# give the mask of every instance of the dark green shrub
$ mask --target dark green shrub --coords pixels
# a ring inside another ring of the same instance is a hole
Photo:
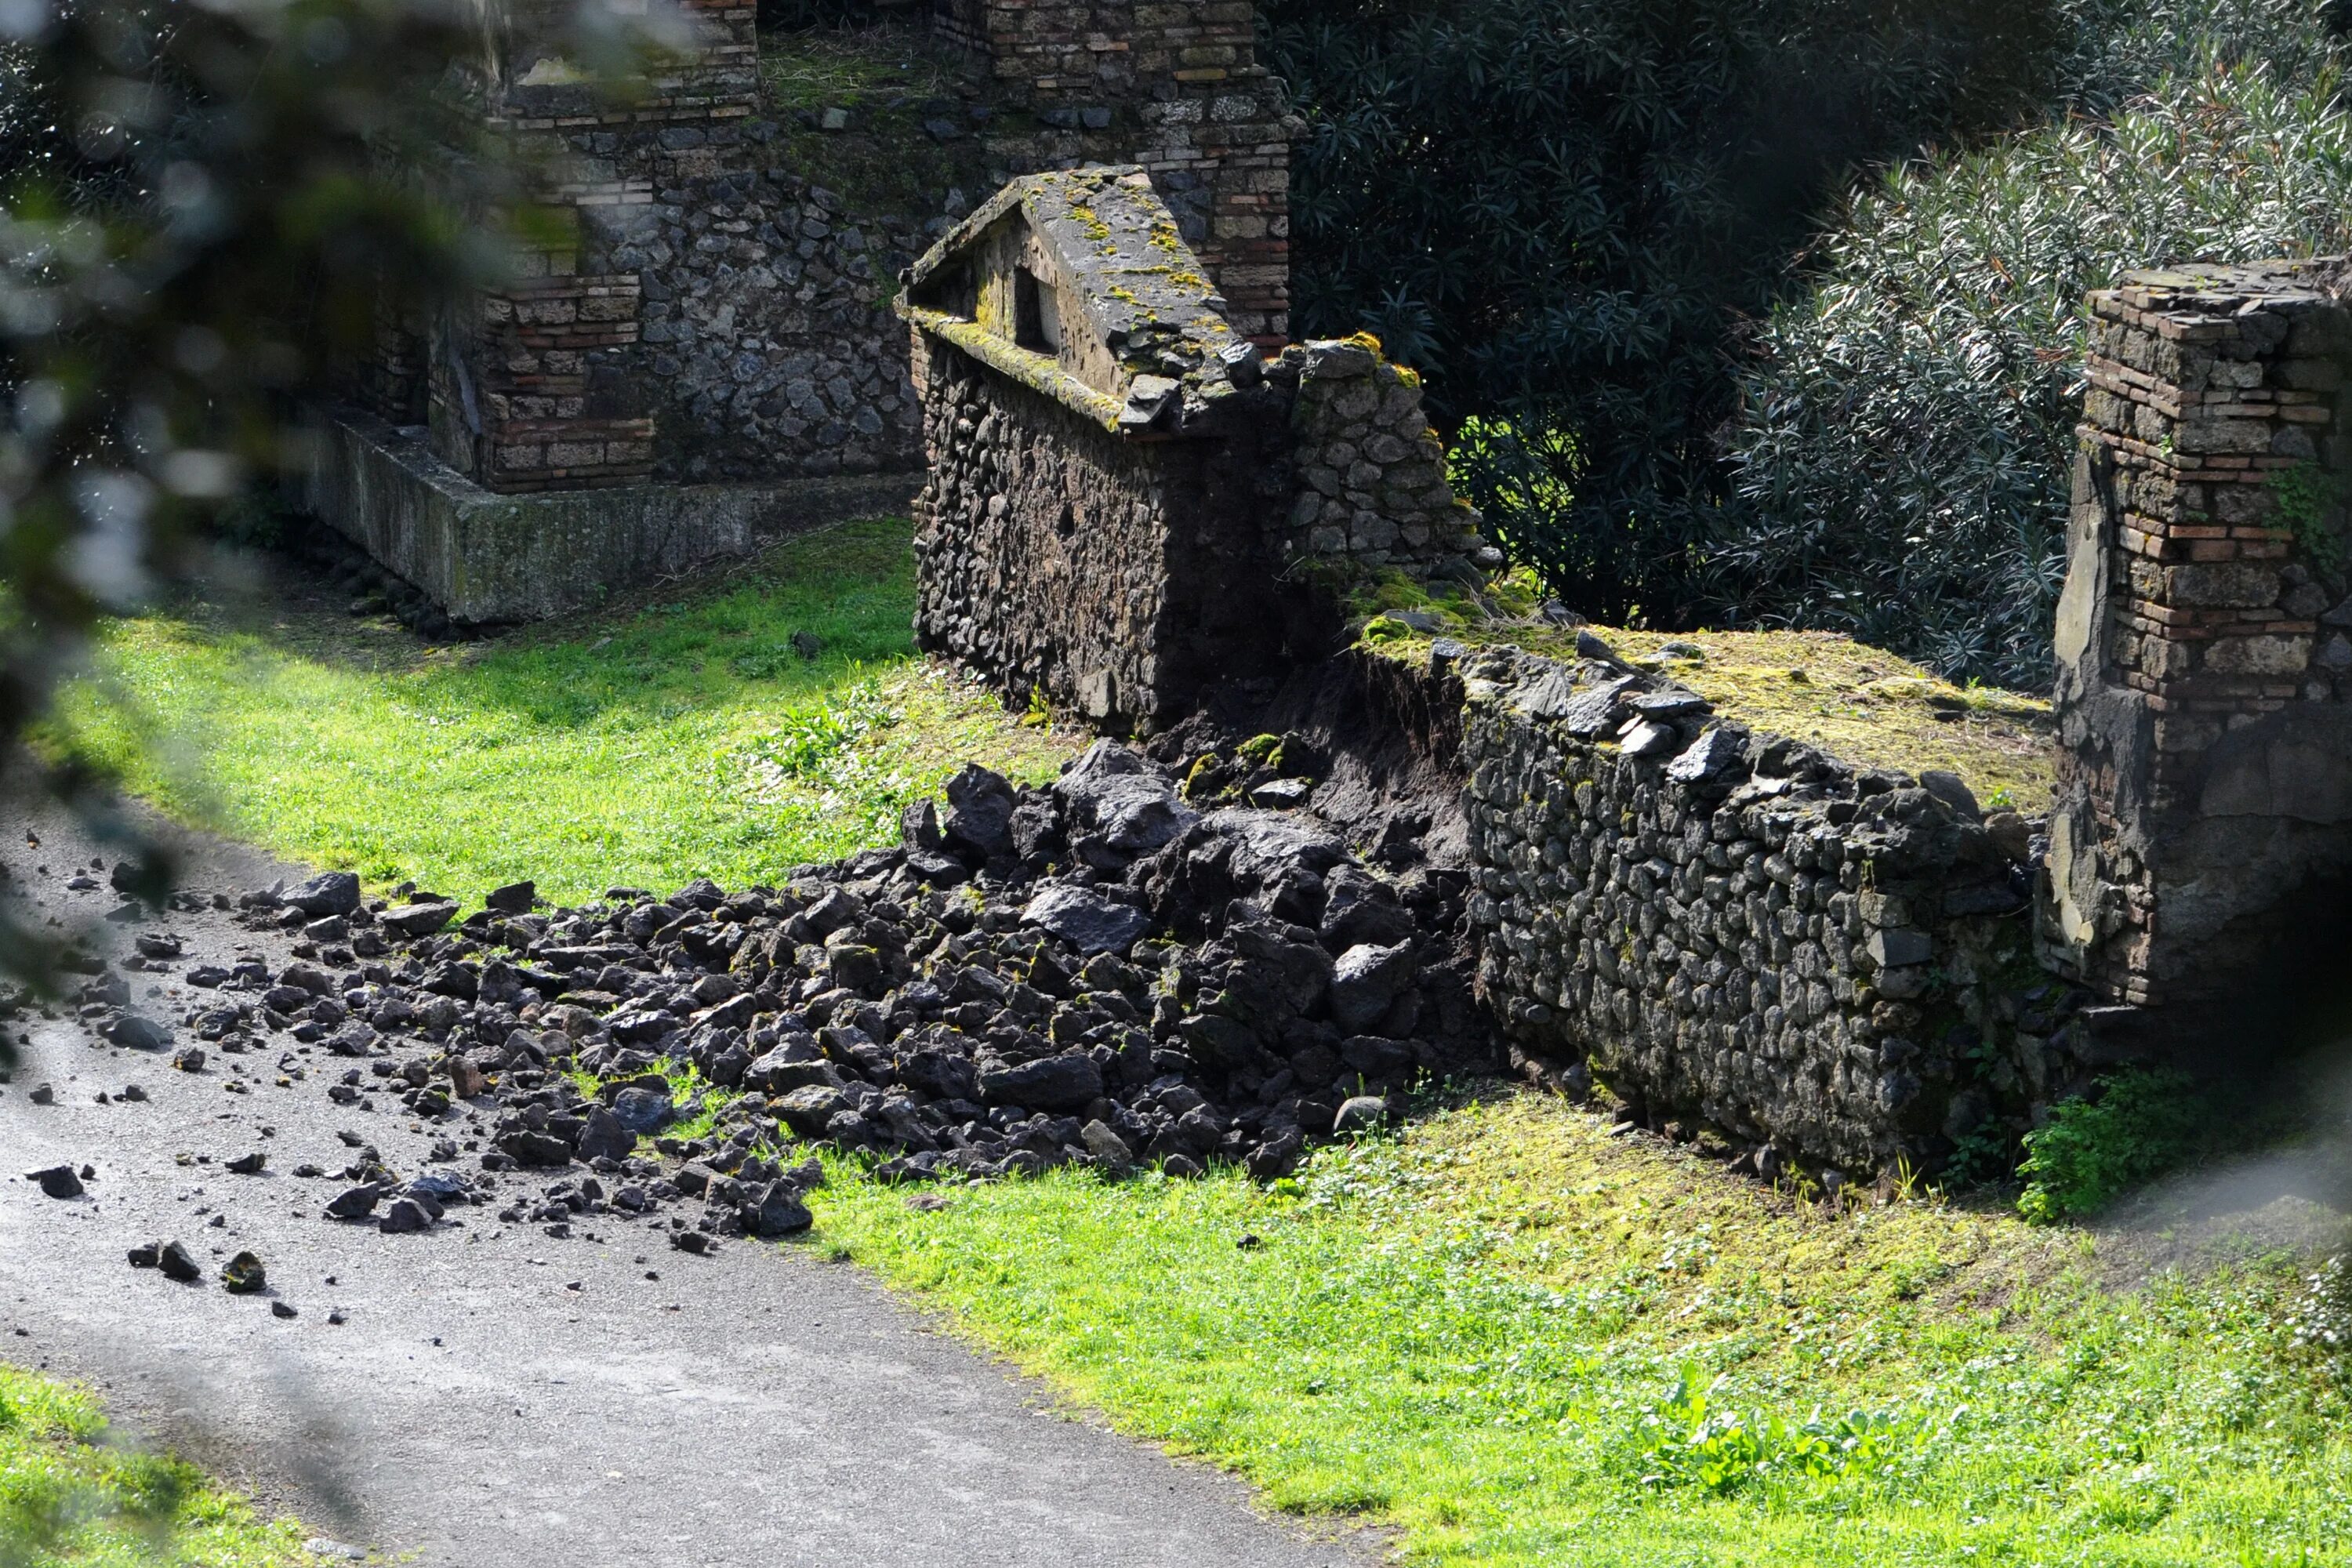
[[[1599,0],[1268,0],[1266,58],[1292,84],[1310,129],[1294,161],[1295,325],[1318,334],[1368,328],[1427,376],[1433,412],[1467,437],[1455,478],[1512,554],[1586,614],[1668,624],[1723,616],[1831,626],[1890,637],[1948,670],[2039,684],[2050,593],[2049,499],[2063,482],[2074,300],[2120,266],[2248,244],[2315,243],[2330,208],[2322,197],[2265,220],[2196,165],[2247,156],[2255,184],[2326,183],[2335,142],[2315,82],[2334,51],[2330,5],[2313,0],[1714,0],[1638,5]],[[2094,119],[2203,60],[2260,62],[2282,88],[2279,109],[2237,134],[2197,121],[2210,106],[2179,105],[2153,118],[2191,142],[2134,184],[2113,186],[2106,166],[2140,151],[2127,134],[2091,157]],[[1931,144],[1958,150],[1956,172],[1913,171],[1839,207],[1854,169],[1911,157]],[[1742,368],[1755,325],[1802,279],[1810,246],[1820,286],[1769,327],[1740,422]],[[1948,229],[1951,243],[1902,248],[1904,218]],[[1972,160],[1986,137],[2053,121],[2066,129],[2036,132]],[[2111,222],[2119,203],[2153,195],[2149,221]],[[1956,607],[1915,622],[1913,608],[1956,595]],[[2180,174],[2194,202],[2159,189]]]
[[[2189,1163],[2202,1151],[2208,1128],[2202,1101],[2192,1080],[2175,1070],[2132,1068],[2104,1078],[2091,1096],[2070,1099],[2053,1108],[2046,1124],[2024,1135],[2026,1155],[2018,1171],[2028,1182],[2018,1201],[2018,1211],[2031,1222],[2046,1224],[2096,1212],[2127,1190]]]
[[[1727,488],[1717,434],[1736,407],[1727,334],[1770,303],[1815,215],[1854,163],[1909,153],[1926,138],[2008,123],[2042,96],[2069,43],[2057,0],[1269,0],[1267,59],[1290,82],[1310,130],[1295,153],[1292,225],[1296,328],[1333,335],[1366,327],[1427,376],[1433,408],[1445,423],[1497,415],[1528,439],[1499,442],[1469,464],[1465,485],[1516,552],[1579,608],[1612,616],[1636,602],[1671,621],[1689,609],[1692,545],[1715,529]],[[1539,490],[1553,502],[1528,510],[1518,498]]]

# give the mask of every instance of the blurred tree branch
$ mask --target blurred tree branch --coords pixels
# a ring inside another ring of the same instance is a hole
[[[300,467],[305,458],[299,410],[369,346],[380,310],[436,311],[507,271],[498,217],[529,175],[483,109],[496,105],[500,40],[515,18],[458,0],[0,0],[0,766],[20,792],[33,780],[113,837],[142,867],[136,890],[160,901],[170,876],[161,854],[99,803],[96,776],[69,755],[37,755],[30,738],[105,618],[146,604],[185,574],[192,532],[223,505]],[[596,0],[574,12],[529,20],[568,39],[573,58],[625,85],[651,35]],[[23,922],[0,917],[0,969],[37,986],[53,972],[54,952]]]

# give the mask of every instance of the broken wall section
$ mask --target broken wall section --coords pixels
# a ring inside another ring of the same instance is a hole
[[[1564,664],[1499,647],[1473,653],[1442,640],[1431,654],[1435,677],[1461,679],[1462,742],[1482,994],[1528,1070],[1576,1086],[1597,1078],[1651,1126],[1715,1127],[1747,1143],[1751,1166],[1788,1160],[1851,1175],[1942,1167],[1971,1142],[2005,1147],[2042,1106],[2081,1087],[2101,1048],[2077,1016],[2083,994],[2042,972],[2031,955],[2027,824],[2013,813],[1983,814],[1958,775],[1858,769],[1798,742],[1717,719],[1697,694],[1602,659]]]

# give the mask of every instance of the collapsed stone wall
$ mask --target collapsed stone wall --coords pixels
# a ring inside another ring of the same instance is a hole
[[[1214,680],[1276,668],[1281,661],[1286,616],[1258,520],[1255,465],[1230,462],[1223,443],[1196,438],[1135,442],[927,335],[923,348],[929,479],[917,506],[918,644],[973,668],[1016,701],[1036,693],[1099,722],[1148,727],[1172,716]]]
[[[1710,1124],[1752,1144],[1751,1160],[1791,1159],[1855,1173],[1941,1166],[1965,1141],[2021,1132],[2039,1108],[2081,1086],[2099,1048],[2078,1017],[2083,994],[2039,971],[2031,957],[2027,824],[2011,812],[1984,817],[1960,779],[1856,768],[1794,742],[1716,718],[1698,696],[1598,658],[1570,667],[1503,647],[1472,654],[1440,644],[1439,663],[1461,682],[1461,742],[1482,994],[1525,1064],[1573,1083],[1597,1076],[1651,1123]]]
[[[2347,571],[2345,368],[2352,354],[2352,312],[2340,297],[2340,261],[2144,272],[2091,298],[2093,350],[2057,641],[2062,752],[2045,932],[2052,961],[2120,1005],[2205,1004],[2272,994],[2302,946],[2341,931],[2319,917],[2324,887],[2352,871],[2352,588]]]
[[[1290,419],[1297,486],[1282,546],[1286,560],[1404,570],[1422,578],[1454,574],[1485,551],[1476,511],[1455,497],[1446,479],[1444,445],[1427,421],[1418,376],[1384,358],[1371,339],[1287,345],[1265,374],[1297,388]]]

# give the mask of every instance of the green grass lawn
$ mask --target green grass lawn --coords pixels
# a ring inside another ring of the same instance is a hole
[[[787,542],[748,567],[673,597],[476,645],[426,651],[385,623],[356,626],[331,606],[254,606],[225,590],[114,627],[98,650],[99,675],[68,695],[66,723],[135,789],[184,819],[384,885],[408,879],[467,899],[529,876],[551,898],[581,900],[619,883],[671,889],[699,874],[732,887],[779,880],[789,867],[896,838],[898,807],[972,756],[1023,778],[1051,777],[1070,742],[1010,721],[992,696],[917,660],[909,634],[914,590],[906,522],[861,522]],[[789,641],[799,631],[821,639],[817,658],[803,659]]]
[[[1297,1180],[1265,1192],[1237,1175],[1104,1185],[1084,1173],[959,1191],[944,1212],[910,1210],[903,1192],[847,1180],[819,1193],[819,1238],[1122,1425],[1240,1470],[1285,1509],[1396,1526],[1404,1559],[1416,1563],[1743,1568],[1912,1564],[2284,1565],[2352,1562],[2352,1406],[2328,1367],[2288,1352],[2284,1327],[2299,1279],[2284,1249],[2128,1279],[2134,1243],[1924,1200],[1832,1210],[1777,1196],[1656,1141],[1612,1138],[1604,1121],[1549,1099],[1512,1097],[1435,1115],[1397,1141],[1328,1150]]]
[[[165,1458],[137,1454],[105,1444],[105,1423],[95,1402],[78,1390],[0,1364],[0,1568],[117,1568],[169,1563],[196,1568],[285,1568],[316,1562],[302,1547],[303,1531],[291,1521],[260,1520],[247,1502],[215,1489],[188,1465]]]
[[[2336,1370],[2289,1346],[2297,1254],[2205,1225],[2163,1233],[2025,1226],[2003,1208],[1916,1200],[1827,1209],[1769,1192],[1554,1100],[1515,1096],[1436,1113],[1399,1140],[1324,1152],[1299,1179],[1266,1192],[1233,1174],[1108,1186],[1070,1173],[952,1192],[950,1207],[926,1214],[837,1161],[813,1244],[852,1258],[1125,1427],[1237,1469],[1282,1508],[1391,1526],[1408,1562],[1519,1565],[2313,1564],[2352,1561],[2352,1443]],[[283,852],[467,894],[530,873],[559,899],[708,873],[733,884],[889,836],[898,804],[970,754],[1040,777],[1074,742],[1012,721],[987,698],[912,658],[905,525],[870,523],[791,543],[722,584],[441,656],[319,608],[236,612],[207,598],[118,628],[69,710],[75,727],[166,806]],[[813,663],[787,647],[805,628],[826,645]]]

